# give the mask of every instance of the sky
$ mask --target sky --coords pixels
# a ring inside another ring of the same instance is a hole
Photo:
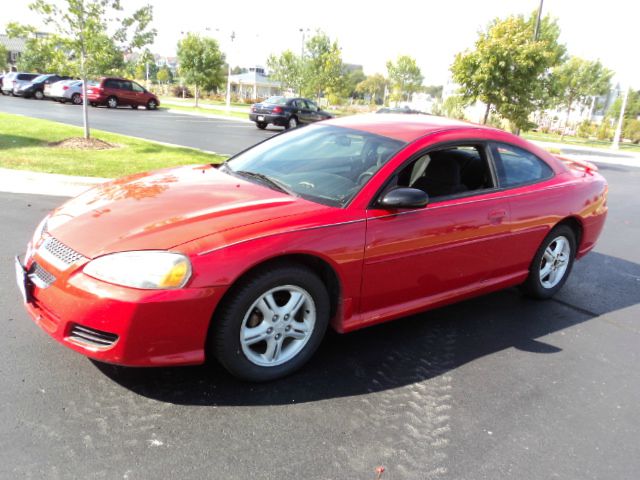
[[[537,8],[540,0],[397,0],[389,1],[319,0],[238,1],[218,0],[122,0],[127,11],[150,2],[154,9],[154,26],[159,31],[151,51],[162,55],[175,56],[176,42],[187,32],[198,32],[218,39],[232,66],[266,66],[266,59],[271,52],[277,54],[288,48],[300,53],[303,38],[320,29],[339,42],[344,62],[363,65],[366,74],[386,73],[386,62],[402,54],[410,55],[416,59],[425,78],[425,84],[443,84],[449,79],[449,68],[457,52],[473,47],[478,34],[494,18],[517,14],[529,14]],[[561,40],[567,47],[569,54],[599,61],[616,72],[615,81],[640,89],[640,63],[638,57],[637,21],[640,17],[640,3],[636,0],[544,0],[543,12],[557,18],[561,29]],[[29,0],[15,0],[0,12],[0,27],[11,20],[38,25],[38,17],[28,10]],[[231,32],[235,32],[235,41],[230,41]]]

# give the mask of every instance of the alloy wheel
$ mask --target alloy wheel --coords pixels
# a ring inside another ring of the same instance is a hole
[[[316,323],[316,307],[312,296],[300,286],[286,285],[271,289],[259,296],[246,313],[241,324],[240,335],[240,343],[244,354],[251,363],[264,367],[271,367],[284,364],[292,359],[301,352],[311,337]]]
[[[563,279],[568,267],[571,254],[571,246],[568,239],[563,236],[558,236],[550,242],[543,254],[539,268],[539,278],[542,286],[547,289],[553,288]]]

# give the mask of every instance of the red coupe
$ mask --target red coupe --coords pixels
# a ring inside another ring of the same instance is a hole
[[[211,354],[231,373],[243,379],[261,381],[281,377],[301,367],[317,349],[329,325],[339,332],[347,332],[515,285],[534,298],[549,298],[563,286],[575,261],[592,249],[603,227],[607,210],[607,183],[593,165],[560,159],[516,136],[494,129],[431,116],[373,115],[335,119],[280,134],[241,153],[220,166],[191,166],[130,176],[98,186],[52,211],[37,228],[23,260],[16,259],[16,271],[27,309],[38,325],[61,343],[98,361],[134,366],[201,364]]]

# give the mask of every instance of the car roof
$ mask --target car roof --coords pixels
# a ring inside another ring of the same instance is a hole
[[[379,135],[400,140],[406,142],[411,142],[423,136],[437,131],[467,128],[473,128],[485,130],[496,131],[495,128],[438,116],[426,115],[387,114],[383,115],[373,114],[358,115],[336,118],[323,121],[322,123],[360,130]]]

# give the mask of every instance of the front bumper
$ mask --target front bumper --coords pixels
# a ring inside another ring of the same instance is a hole
[[[28,271],[34,270],[34,261],[54,277],[55,281],[43,289],[30,283],[26,308],[35,323],[60,343],[91,358],[104,362],[128,366],[160,366],[200,364],[204,362],[207,334],[214,309],[226,289],[222,287],[208,288],[186,288],[174,290],[141,290],[109,284],[85,275],[81,270],[83,265],[71,267],[72,273],[59,272],[36,254],[27,263]],[[107,334],[106,338],[114,340],[103,345],[87,341],[77,334],[78,326],[87,330]]]
[[[284,115],[279,115],[259,113],[249,113],[249,119],[254,122],[259,123],[264,123],[276,125],[281,126],[286,126],[288,121],[287,117]]]

